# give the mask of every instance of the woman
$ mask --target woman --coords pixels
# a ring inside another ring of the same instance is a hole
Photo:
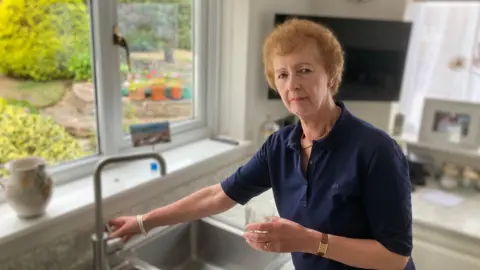
[[[332,33],[322,26],[308,21],[293,19],[279,26],[267,38],[264,45],[265,75],[270,86],[278,91],[285,106],[300,119],[298,124],[286,127],[272,135],[252,159],[219,185],[208,187],[172,204],[152,211],[140,217],[122,217],[112,220],[111,224],[118,228],[111,237],[125,237],[163,225],[185,222],[220,213],[229,209],[237,203],[244,204],[252,198],[272,188],[280,216],[269,222],[248,225],[244,237],[253,248],[269,252],[291,252],[295,268],[299,270],[314,269],[414,269],[410,256],[412,248],[410,182],[406,160],[399,146],[386,134],[352,115],[341,102],[335,102],[334,97],[340,84],[343,68],[343,53],[340,45]]]

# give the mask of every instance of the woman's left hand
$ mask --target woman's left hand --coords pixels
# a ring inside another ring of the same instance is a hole
[[[258,250],[270,252],[277,252],[281,253],[292,252],[308,252],[308,243],[314,241],[311,230],[306,228],[301,225],[286,219],[277,217],[273,217],[271,222],[259,223],[251,224],[247,225],[244,237],[249,245]]]

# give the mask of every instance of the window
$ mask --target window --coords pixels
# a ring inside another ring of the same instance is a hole
[[[45,4],[39,0],[26,1],[2,0],[0,6],[0,100],[0,163],[25,156],[36,155],[48,160],[54,181],[63,182],[89,174],[100,156],[133,150],[128,134],[128,126],[133,123],[169,121],[173,138],[172,142],[155,148],[159,150],[205,137],[208,133],[207,116],[206,95],[213,101],[217,83],[215,69],[207,73],[209,65],[217,66],[219,5],[219,0],[67,0],[57,4]],[[127,55],[123,49],[112,43],[115,24],[128,43],[131,66],[127,65]]]
[[[193,107],[195,98],[194,94],[193,57],[195,50],[192,35],[192,0],[160,0],[147,2],[140,0],[121,0],[117,6],[118,14],[119,29],[128,42],[130,62],[130,68],[124,52],[121,58],[121,72],[123,104],[123,126],[126,127],[133,123],[154,122],[169,120],[174,123],[195,118]]]
[[[30,156],[38,156],[44,158],[51,165],[63,164],[97,154],[96,126],[95,89],[90,87],[92,79],[91,58],[90,20],[87,5],[80,1],[64,1],[52,4],[53,1],[27,1],[5,0],[0,4],[0,75],[0,165],[10,160]],[[2,174],[7,174],[3,169]]]
[[[478,43],[480,22],[480,5],[476,3],[462,2],[464,3],[417,3],[411,5],[414,23],[400,102],[401,109],[405,116],[405,126],[404,131],[405,135],[415,138],[419,132],[424,99],[428,97],[432,97],[450,100],[458,100],[480,102],[480,96],[477,91],[480,80],[474,69],[476,43]],[[451,63],[461,62],[460,68],[455,68]]]
[[[211,34],[214,40],[216,31],[210,27],[215,16],[206,16],[211,12],[216,12],[216,1],[172,0],[120,0],[117,6],[118,28],[127,41],[129,50],[130,66],[125,49],[120,52],[120,77],[123,114],[121,119],[122,129],[124,134],[123,145],[128,148],[131,144],[128,129],[128,125],[139,123],[169,121],[174,135],[204,126],[207,120],[207,113],[205,104],[208,90],[208,96],[213,99],[215,78],[212,74],[215,70],[207,75],[207,65],[213,65],[210,61],[216,58],[213,43],[209,42]],[[207,43],[212,45],[207,48]]]

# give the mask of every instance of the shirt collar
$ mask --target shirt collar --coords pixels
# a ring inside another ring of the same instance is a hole
[[[343,102],[339,101],[335,101],[336,105],[341,108],[341,112],[339,116],[331,130],[327,135],[327,136],[319,140],[313,141],[313,145],[317,146],[329,148],[333,148],[340,139],[341,142],[342,137],[346,135],[345,127],[347,127],[349,122],[352,117],[351,113],[348,110],[345,106]],[[287,146],[295,150],[300,150],[301,146],[300,143],[303,132],[300,121],[298,121],[296,125],[292,131],[287,141]]]

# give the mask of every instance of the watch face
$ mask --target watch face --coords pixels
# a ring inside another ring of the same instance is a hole
[[[322,243],[321,242],[317,252],[318,256],[322,256],[321,257],[325,256],[326,253],[328,248],[328,244]]]

